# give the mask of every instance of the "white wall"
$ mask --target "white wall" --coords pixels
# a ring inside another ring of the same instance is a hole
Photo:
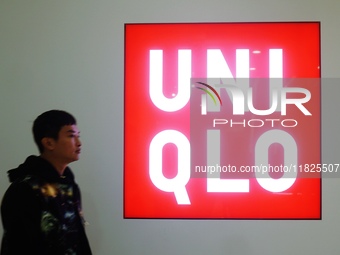
[[[236,221],[156,220],[123,220],[122,195],[123,172],[122,167],[123,149],[123,83],[124,23],[139,22],[188,22],[287,21],[321,21],[322,43],[322,77],[339,77],[340,61],[340,15],[340,2],[336,0],[319,1],[315,0],[237,0],[195,0],[144,0],[95,0],[0,0],[0,194],[1,198],[8,185],[6,170],[15,167],[24,160],[27,155],[37,153],[30,131],[33,119],[43,111],[54,108],[70,111],[78,118],[83,144],[83,152],[80,161],[71,165],[82,188],[85,213],[90,224],[87,230],[95,255],[174,254],[310,254],[339,254],[340,219],[339,179],[324,179],[322,192],[323,221]],[[337,108],[340,108],[340,103],[337,97],[340,92],[340,86],[324,86],[322,94],[323,106],[322,148],[324,163],[339,163],[340,140],[337,134],[340,126]]]

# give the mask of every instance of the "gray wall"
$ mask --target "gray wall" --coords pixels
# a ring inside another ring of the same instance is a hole
[[[71,165],[82,188],[86,216],[91,225],[86,229],[95,255],[128,254],[241,254],[339,254],[340,216],[340,179],[323,179],[323,221],[261,221],[123,220],[122,194],[123,120],[123,57],[124,23],[139,22],[284,21],[321,21],[322,37],[322,77],[339,77],[340,61],[340,38],[339,34],[340,20],[340,1],[334,0],[319,1],[315,0],[241,0],[237,1],[225,0],[157,0],[127,0],[123,1],[115,0],[0,0],[0,194],[1,198],[8,185],[5,171],[18,165],[28,155],[37,153],[30,131],[33,119],[40,113],[51,108],[64,109],[73,113],[78,119],[83,145],[81,160]],[[339,163],[339,136],[340,124],[338,115],[340,86],[324,86],[322,94],[323,106],[322,147],[324,163]]]

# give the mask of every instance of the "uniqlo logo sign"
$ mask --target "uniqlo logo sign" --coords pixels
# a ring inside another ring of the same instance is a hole
[[[124,218],[269,219],[321,219],[321,174],[310,170],[321,162],[320,107],[320,24],[316,22],[283,23],[221,23],[191,24],[125,24],[125,101],[124,124]]]

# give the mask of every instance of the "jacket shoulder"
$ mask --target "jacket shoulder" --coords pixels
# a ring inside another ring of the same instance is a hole
[[[9,207],[19,208],[23,207],[32,206],[40,200],[39,195],[39,180],[35,178],[30,176],[26,176],[26,177],[16,181],[10,184],[3,197],[1,205],[2,209]]]

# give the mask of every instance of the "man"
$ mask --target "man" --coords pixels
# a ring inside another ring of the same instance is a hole
[[[51,110],[38,116],[33,125],[33,135],[41,156],[30,156],[18,168],[8,171],[11,184],[4,196],[1,206],[1,211],[4,233],[1,248],[1,255],[88,255],[92,254],[84,229],[84,221],[82,217],[80,192],[68,164],[79,159],[79,155],[81,151],[81,144],[75,118],[67,112],[56,110]]]

